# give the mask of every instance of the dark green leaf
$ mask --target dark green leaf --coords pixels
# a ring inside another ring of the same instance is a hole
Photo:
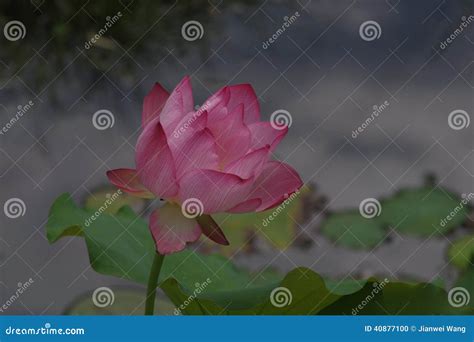
[[[114,297],[113,304],[102,307],[96,306],[93,301],[93,290],[77,298],[64,312],[65,315],[143,315],[145,307],[145,291],[131,288],[113,287],[110,289],[113,291]],[[175,315],[175,307],[170,300],[158,295],[155,304],[155,315]]]
[[[430,236],[433,234],[442,234],[462,224],[466,217],[467,211],[467,207],[461,203],[462,199],[454,194],[443,189],[437,188],[426,187],[418,189],[408,189],[400,191],[393,197],[382,202],[382,210],[381,219],[399,232],[422,236]]]
[[[448,257],[451,263],[461,269],[467,269],[471,264],[471,260],[473,260],[474,254],[474,235],[470,235],[462,238],[458,240],[449,248],[448,253]]]
[[[381,223],[379,218],[365,218],[360,215],[359,211],[350,211],[348,212],[333,213],[323,222],[322,231],[326,236],[338,244],[348,247],[365,249],[370,248],[375,246],[383,240],[386,234]]]
[[[119,277],[146,284],[155,251],[155,245],[150,233],[146,222],[135,214],[129,207],[123,207],[114,215],[102,213],[91,220],[95,212],[82,209],[76,206],[68,194],[61,196],[56,200],[51,209],[47,226],[47,234],[50,242],[54,242],[72,230],[78,229],[82,232],[85,239],[91,264],[94,270],[100,273]],[[268,292],[268,287],[263,286],[260,278],[254,282],[252,275],[238,269],[224,257],[217,255],[203,255],[191,250],[184,251],[166,256],[160,276],[160,282],[170,278],[176,279],[185,291],[193,291],[198,283],[209,282],[205,292],[206,296],[225,306],[234,307],[251,306],[262,301],[262,296]]]

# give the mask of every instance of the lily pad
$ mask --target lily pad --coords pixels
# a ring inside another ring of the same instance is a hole
[[[327,315],[431,315],[435,314],[444,315],[469,314],[468,309],[456,310],[449,304],[447,292],[442,288],[434,284],[422,283],[406,283],[385,281],[378,281],[374,279],[369,279],[363,288],[359,291],[346,295],[342,296],[335,302],[322,310],[320,314]]]
[[[425,187],[418,189],[408,189],[400,191],[393,197],[382,202],[382,212],[381,217],[384,222],[388,224],[399,232],[404,233],[421,236],[426,236],[443,234],[462,224],[466,218],[467,212],[467,208],[460,197],[443,189],[430,187]]]
[[[339,280],[325,279],[325,284],[329,291],[332,293],[340,295],[348,295],[356,292],[361,290],[369,280],[347,279]]]
[[[270,289],[272,291],[262,291],[260,296],[261,304],[255,306],[250,308],[228,307],[223,306],[212,300],[203,296],[191,296],[183,290],[175,280],[168,280],[162,284],[162,288],[175,305],[180,309],[183,314],[191,315],[290,315],[315,314],[339,298],[340,296],[336,294],[332,294],[326,287],[323,279],[317,273],[305,268],[297,268],[287,274],[281,282],[273,285]]]
[[[380,218],[365,218],[360,215],[359,211],[349,211],[330,214],[322,224],[322,230],[323,234],[336,243],[347,247],[359,249],[366,249],[374,247],[382,241],[386,235],[382,224]]]
[[[467,201],[452,193],[438,187],[427,186],[421,188],[401,190],[390,198],[381,201],[381,209],[378,217],[368,218],[363,217],[357,210],[337,212],[330,214],[322,224],[322,233],[331,239],[344,246],[354,248],[372,248],[386,237],[386,229],[389,227],[403,234],[409,234],[417,236],[427,236],[444,234],[461,225],[466,219],[468,211]]]
[[[384,288],[383,293],[382,306],[381,310],[385,311],[385,314],[392,315],[447,315],[462,314],[462,311],[457,311],[449,304],[447,292],[442,288],[436,285],[423,283],[414,284],[398,283],[390,283]]]
[[[231,308],[223,306],[211,299],[190,295],[184,291],[175,280],[171,279],[162,284],[162,288],[175,305],[180,308],[181,313],[187,315],[422,315],[441,314],[445,315],[472,314],[472,310],[468,307],[462,308],[455,308],[449,303],[447,291],[437,285],[424,283],[409,283],[391,282],[387,280],[379,281],[373,278],[367,280],[347,283],[340,287],[328,284],[315,272],[306,268],[297,268],[287,274],[283,280],[274,286],[262,303],[250,308]],[[466,286],[472,286],[469,282]]]

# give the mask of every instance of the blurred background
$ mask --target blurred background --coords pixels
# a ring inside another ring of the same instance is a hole
[[[387,199],[402,189],[436,185],[436,193],[456,203],[461,196],[473,193],[473,125],[468,125],[473,112],[474,34],[473,1],[392,0],[202,1],[81,1],[7,0],[0,4],[0,121],[0,205],[16,197],[24,203],[23,215],[15,218],[0,214],[0,306],[31,278],[35,282],[3,314],[62,314],[77,298],[101,286],[144,289],[129,282],[95,273],[90,267],[84,239],[65,238],[50,246],[44,230],[51,204],[61,194],[68,191],[79,204],[93,206],[109,191],[105,172],[110,169],[134,166],[134,146],[139,133],[142,99],[156,81],[170,90],[186,75],[191,75],[196,104],[202,104],[207,97],[226,84],[251,83],[259,97],[263,118],[268,121],[273,112],[285,110],[292,122],[288,134],[275,153],[275,157],[292,165],[311,189],[305,192],[302,212],[291,218],[289,232],[276,242],[249,226],[231,249],[216,249],[204,242],[194,246],[204,253],[216,252],[225,254],[237,265],[253,271],[268,270],[285,273],[298,266],[306,266],[331,279],[359,278],[373,275],[406,280],[453,283],[460,272],[447,256],[456,241],[472,234],[472,216],[440,235],[435,228],[413,234],[390,227],[333,227],[326,220],[337,213],[358,209],[364,198]],[[99,130],[92,121],[94,113],[103,110],[110,112],[114,122]],[[147,203],[133,203],[136,209],[148,214]]]

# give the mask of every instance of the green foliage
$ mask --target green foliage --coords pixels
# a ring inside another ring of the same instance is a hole
[[[195,297],[184,291],[175,280],[167,280],[162,286],[163,290],[184,315],[318,315],[430,315],[434,314],[457,315],[474,314],[473,308],[469,307],[456,308],[450,305],[446,291],[437,285],[425,283],[411,284],[390,281],[386,279],[381,281],[370,279],[366,281],[349,281],[338,290],[333,286],[327,286],[324,280],[312,270],[304,268],[297,268],[290,272],[273,290],[281,293],[280,302],[276,299],[272,300],[272,293],[262,302],[253,307],[242,309],[226,308],[211,300],[200,296]]]
[[[253,237],[260,236],[276,248],[283,250],[289,247],[294,240],[298,230],[298,223],[301,223],[303,215],[303,204],[311,190],[304,186],[298,193],[295,193],[279,206],[275,208],[262,212],[256,213],[234,214],[221,214],[213,215],[213,217],[220,226],[230,243],[230,246],[220,247],[219,252],[225,255],[234,255],[238,250],[246,248]]]
[[[112,287],[114,299],[110,306],[99,307],[93,303],[93,290],[77,298],[64,312],[65,315],[143,315],[145,307],[145,291],[132,288],[122,287]],[[158,296],[156,300],[155,309],[155,315],[173,315],[175,307],[174,304],[169,301],[169,299]]]
[[[461,307],[464,309],[470,310],[471,313],[474,312],[474,263],[471,263],[464,271],[456,282],[455,287],[459,288],[464,289],[464,297],[458,297],[455,303],[460,304],[460,301],[464,300],[465,304]],[[462,293],[459,290],[458,293]],[[466,293],[468,294],[466,298]]]
[[[47,239],[52,243],[65,236],[76,235],[70,232],[79,232],[85,239],[91,265],[96,272],[130,280],[143,284],[147,283],[149,273],[155,252],[155,245],[146,222],[140,218],[128,207],[123,207],[114,216],[104,212],[97,216],[95,220],[89,219],[95,211],[79,208],[72,200],[69,194],[63,194],[54,203],[51,208],[47,225]],[[196,285],[207,281],[206,295],[224,306],[238,306],[249,302],[248,296],[255,298],[265,297],[270,289],[267,284],[277,281],[275,275],[267,272],[254,276],[237,268],[225,258],[219,255],[203,255],[191,250],[186,250],[169,255],[165,259],[159,281],[161,282],[172,278],[176,281],[187,291],[193,291]],[[87,220],[92,223],[86,225]],[[264,277],[269,281],[263,281]],[[267,286],[261,285],[266,282]]]
[[[391,198],[382,202],[382,212],[381,217],[384,222],[401,233],[406,233],[421,236],[427,236],[443,234],[460,225],[464,222],[467,214],[467,210],[466,206],[461,204],[462,199],[458,196],[443,189],[437,188],[425,187],[417,189],[408,189],[400,191]],[[452,219],[443,221],[443,220],[452,213]]]
[[[368,280],[346,279],[339,280],[325,279],[325,285],[329,290],[332,293],[340,295],[347,295],[352,294],[360,290],[364,287]]]
[[[450,247],[448,251],[448,257],[450,262],[457,267],[461,269],[465,269],[469,267],[474,257],[474,233],[473,235],[469,235],[462,238],[458,240],[452,245]]]
[[[352,248],[359,248],[361,249],[375,247],[379,242],[383,240],[387,232],[384,231],[384,227],[382,223],[378,218],[368,219],[360,215],[359,211],[348,211],[329,215],[322,225],[322,232],[333,241],[344,246]]]
[[[229,315],[293,315],[314,314],[318,312],[323,308],[337,300],[339,296],[330,292],[326,287],[323,279],[311,270],[303,268],[298,268],[288,273],[280,284],[275,284],[271,290],[275,290],[276,294],[272,296],[271,291],[264,297],[260,297],[254,302],[254,306],[250,306],[246,308],[241,307],[240,309],[224,307],[209,299],[202,297],[190,300],[189,294],[182,290],[175,280],[169,280],[162,285],[162,289],[181,311],[185,315],[204,315],[208,314]],[[281,296],[279,300],[277,295],[280,291]],[[272,303],[277,302],[277,307]],[[284,291],[279,289],[284,287]],[[287,303],[287,305],[279,305]]]
[[[363,280],[346,279],[341,281],[324,279],[312,270],[305,268],[296,268],[283,278],[269,269],[255,276],[237,268],[222,256],[214,255],[202,255],[194,251],[185,251],[166,256],[159,282],[162,289],[173,304],[163,303],[161,314],[169,314],[174,305],[183,315],[239,315],[243,314],[264,315],[293,315],[324,314],[328,315],[355,314],[474,314],[474,309],[468,306],[455,308],[448,303],[446,291],[434,284],[409,284],[392,282],[385,280],[379,282],[375,279]],[[142,284],[146,283],[155,251],[154,243],[145,221],[140,218],[128,207],[123,207],[114,215],[103,212],[93,220],[89,219],[95,211],[79,208],[66,193],[57,199],[51,208],[47,225],[47,236],[51,243],[68,236],[77,236],[85,239],[91,264],[97,272],[131,280]],[[72,314],[122,314],[135,305],[139,307],[144,302],[142,295],[118,291],[116,297],[122,306],[110,307],[104,311],[91,307],[90,300],[84,299],[76,303],[68,312]],[[473,276],[469,273],[459,281],[472,290]]]
[[[379,215],[371,219],[365,218],[356,210],[341,211],[330,214],[322,224],[322,231],[327,237],[341,245],[352,248],[372,248],[382,241],[388,234],[387,228],[391,228],[399,233],[420,236],[428,236],[444,234],[459,226],[465,221],[468,210],[466,205],[462,203],[462,199],[458,196],[443,189],[431,187],[424,187],[413,189],[407,189],[400,191],[391,197],[381,201],[381,211]]]

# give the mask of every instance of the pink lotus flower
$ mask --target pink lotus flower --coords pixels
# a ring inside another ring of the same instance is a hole
[[[287,133],[288,127],[274,127],[268,122],[260,122],[260,110],[256,95],[251,86],[247,84],[224,87],[208,99],[199,109],[195,110],[189,76],[185,77],[170,95],[161,85],[156,84],[144,100],[142,118],[142,132],[136,145],[136,169],[119,169],[108,171],[107,176],[112,183],[127,193],[144,198],[161,198],[167,201],[163,207],[154,210],[150,218],[150,228],[159,253],[167,254],[183,250],[187,243],[196,241],[202,233],[217,243],[228,244],[224,235],[209,215],[217,212],[238,213],[263,211],[279,205],[283,200],[302,186],[302,182],[296,171],[286,163],[270,160],[271,153]]]

